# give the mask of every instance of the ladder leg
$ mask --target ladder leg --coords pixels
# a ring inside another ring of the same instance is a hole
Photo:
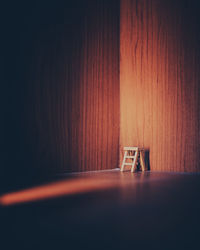
[[[125,163],[126,161],[127,151],[125,151],[125,152],[122,164],[121,169],[122,173],[124,170]]]
[[[135,156],[131,170],[131,172],[134,172],[136,164],[138,157],[138,148],[135,152]]]
[[[140,151],[140,164],[143,172],[144,170],[145,172],[145,163],[143,155],[143,151]]]

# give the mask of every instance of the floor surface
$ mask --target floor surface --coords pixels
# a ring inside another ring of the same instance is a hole
[[[135,173],[125,172],[121,173],[118,169],[117,170],[105,171],[85,173],[69,174],[59,176],[55,186],[51,189],[47,188],[43,188],[39,189],[40,196],[44,190],[51,190],[50,194],[55,194],[37,200],[38,190],[32,191],[31,198],[24,193],[25,200],[20,202],[8,205],[2,203],[0,207],[0,224],[1,234],[0,249],[87,249],[200,249],[200,174],[194,174],[166,173],[155,172]],[[61,185],[57,183],[63,183],[64,186]],[[60,190],[66,190],[60,193]],[[45,191],[44,194],[49,193]]]

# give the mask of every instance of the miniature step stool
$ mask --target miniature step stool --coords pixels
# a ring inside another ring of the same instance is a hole
[[[131,172],[134,172],[138,158],[139,154],[140,156],[140,164],[143,172],[144,170],[145,172],[145,163],[143,155],[144,150],[143,148],[135,147],[124,147],[124,150],[125,152],[121,168],[121,171],[125,171],[124,170],[125,165],[129,165],[133,167],[131,167]],[[132,163],[128,163],[127,164],[126,159],[132,159],[133,161]],[[136,153],[133,155],[131,155],[131,152]]]

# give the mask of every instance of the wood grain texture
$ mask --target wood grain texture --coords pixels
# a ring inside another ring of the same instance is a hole
[[[14,83],[13,102],[16,106],[10,104],[11,116],[17,114],[17,118],[11,127],[10,132],[14,127],[15,140],[11,134],[10,139],[15,144],[15,149],[11,149],[11,144],[8,145],[8,154],[14,155],[9,167],[15,169],[11,165],[18,165],[17,175],[32,171],[39,175],[43,173],[95,170],[116,168],[118,164],[119,132],[119,1],[109,0],[92,0],[85,1],[64,1],[60,6],[57,2],[46,5],[33,6],[34,12],[29,14],[28,9],[23,21],[17,26],[21,28],[19,37],[20,53],[16,52],[16,68],[20,73],[19,80]],[[22,6],[23,10],[22,17],[26,7]],[[15,128],[18,121],[19,126]]]
[[[198,12],[199,6],[197,1],[165,1],[151,0],[147,1],[143,0],[122,0],[120,11],[120,156],[122,159],[122,148],[125,146],[137,146],[146,148],[150,154],[150,166],[151,170],[165,171],[173,171],[196,172],[200,172],[200,121],[200,76],[199,72],[200,60],[200,51],[199,42],[200,32],[199,25],[200,21]]]
[[[47,60],[49,53],[51,53],[49,62],[38,75],[43,78],[42,82],[37,80],[36,83],[36,95],[40,94],[44,94],[45,103],[42,102],[42,98],[36,101],[35,113],[39,132],[39,140],[38,144],[41,151],[36,153],[40,162],[42,154],[46,154],[44,161],[48,165],[52,163],[56,167],[56,171],[76,171],[95,170],[115,168],[118,164],[119,122],[119,97],[118,54],[118,21],[115,8],[117,7],[114,1],[86,1],[83,11],[80,15],[80,23],[78,23],[70,41],[70,47],[67,48],[65,43],[68,39],[66,36],[53,42],[52,47],[42,59]],[[42,116],[46,113],[46,119]]]

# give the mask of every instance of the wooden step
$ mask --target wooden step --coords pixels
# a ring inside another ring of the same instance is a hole
[[[134,164],[132,163],[125,163],[127,162],[123,163],[123,165],[128,165],[132,166]]]

